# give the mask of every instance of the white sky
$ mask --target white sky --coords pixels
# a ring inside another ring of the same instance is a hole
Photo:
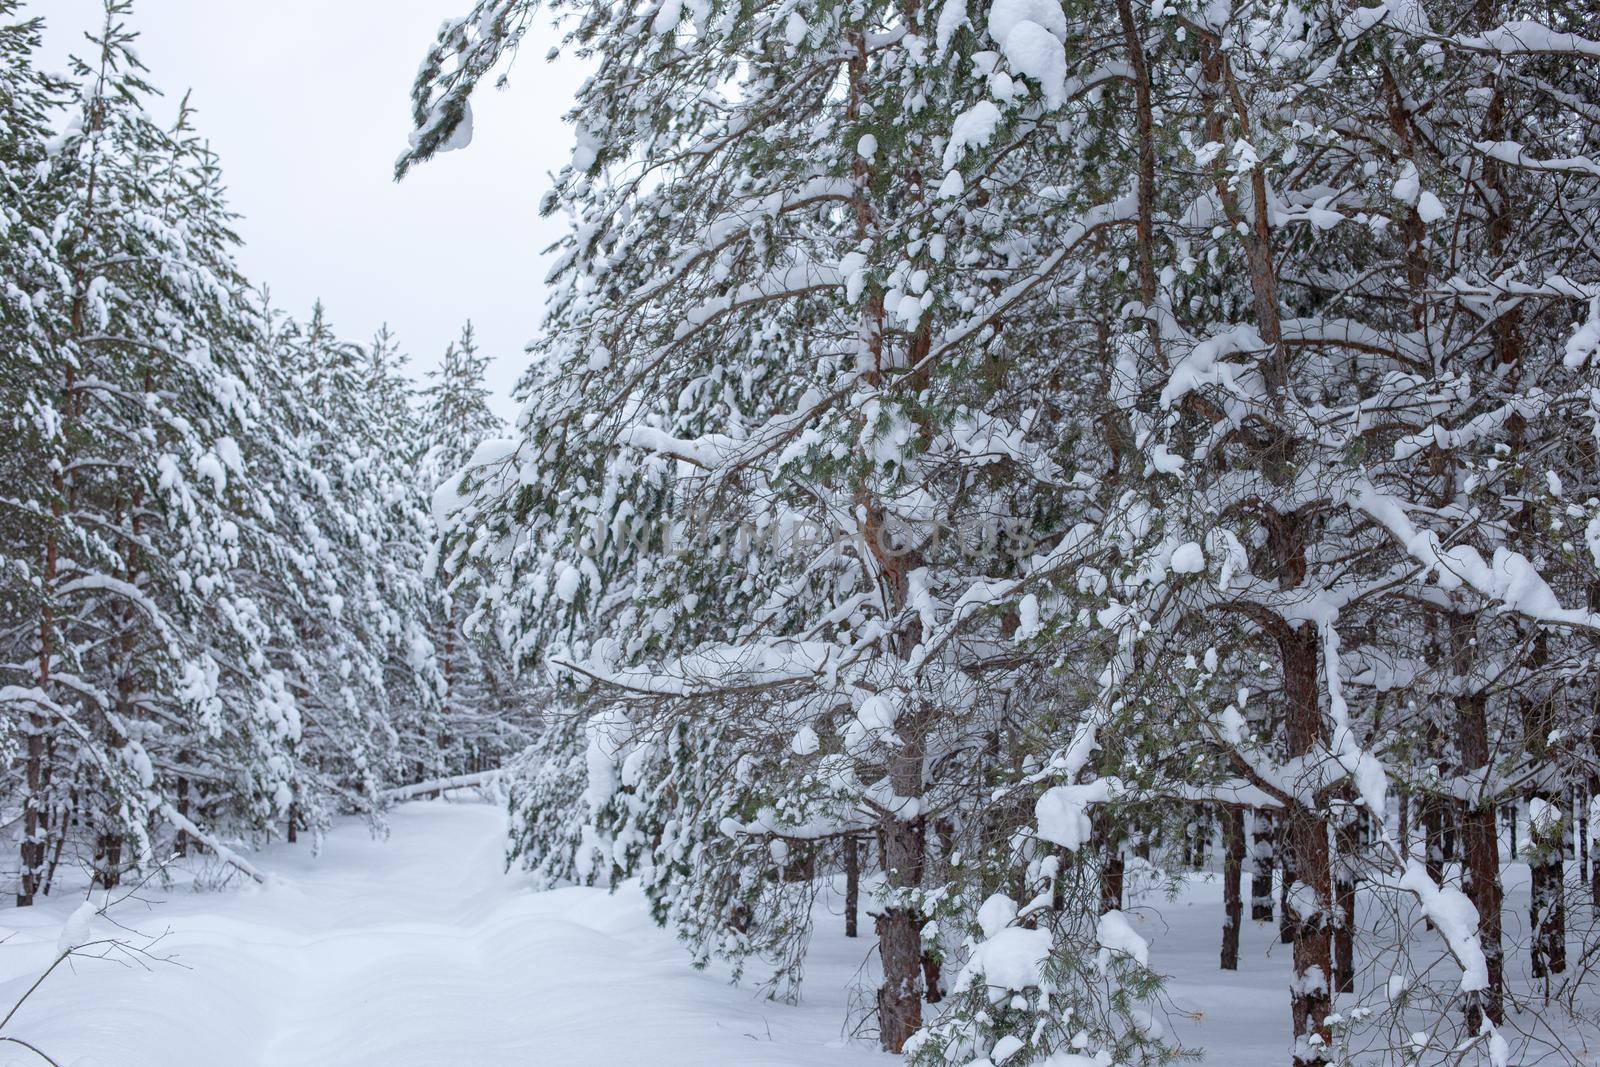
[[[395,185],[391,169],[409,130],[409,87],[441,20],[467,13],[469,0],[142,0],[131,19],[151,82],[166,95],[152,109],[162,118],[172,113],[185,89],[192,89],[198,127],[219,153],[242,239],[241,265],[253,282],[269,284],[276,304],[300,316],[320,295],[341,334],[364,341],[384,320],[396,331],[419,379],[470,317],[485,351],[494,358],[489,377],[501,416],[515,413],[508,395],[526,360],[521,349],[537,328],[543,302],[544,248],[562,231],[561,219],[540,220],[536,208],[551,173],[569,160],[574,136],[560,120],[580,79],[573,66],[543,62],[555,34],[526,38],[507,91],[485,84],[474,97],[474,140],[466,150],[440,155]],[[47,26],[42,66],[64,70],[67,53],[88,48],[80,33],[99,26],[100,0],[32,0],[25,13],[45,15]]]

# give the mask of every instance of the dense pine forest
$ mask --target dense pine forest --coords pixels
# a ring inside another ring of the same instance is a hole
[[[41,27],[2,3],[0,175],[3,191],[4,449],[0,609],[8,816],[17,844],[16,903],[24,907],[49,890],[60,867],[90,866],[95,883],[110,889],[158,857],[204,847],[254,872],[224,841],[323,831],[336,811],[378,811],[386,787],[493,767],[527,744],[536,714],[493,645],[466,639],[445,577],[429,565],[432,488],[499,425],[485,404],[484,361],[468,324],[431,382],[418,389],[401,373],[406,356],[387,331],[362,343],[340,336],[320,304],[297,320],[238,271],[220,166],[183,101],[171,105],[154,94],[125,26],[126,4],[109,4],[103,29],[64,80],[38,71],[30,61]]]
[[[257,855],[355,818],[381,837],[399,801],[473,786],[509,813],[504,855],[522,893],[634,893],[692,962],[786,1004],[815,997],[814,952],[852,938],[853,976],[824,961],[844,1048],[926,1067],[1134,1067],[1170,1063],[1577,1065],[1594,1061],[1600,1030],[1600,21],[1589,2],[1281,0],[775,0],[482,0],[424,42],[395,178],[473,145],[472,101],[541,60],[582,64],[569,163],[527,191],[567,227],[530,309],[514,425],[496,420],[470,324],[425,381],[409,376],[401,338],[346,339],[320,304],[296,318],[239,271],[221,166],[186,104],[153,93],[118,1],[65,77],[37,69],[38,22],[0,0],[0,371],[12,444],[0,457],[0,651],[6,814],[18,908],[206,866],[218,896],[263,875]],[[1192,1041],[1193,992],[1270,965],[1281,1054],[1245,1055],[1249,1022]],[[539,1063],[537,1038],[519,1054],[486,1047],[417,1063]],[[1202,973],[1162,949],[1193,932],[1215,947]],[[800,1063],[752,1048],[748,1057],[685,1052],[683,1062]],[[627,1043],[591,1046],[589,1063],[643,1062]]]

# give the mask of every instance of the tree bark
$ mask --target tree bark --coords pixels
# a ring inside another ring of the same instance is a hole
[[[54,876],[60,861],[66,835],[76,820],[78,801],[78,792],[73,788],[69,808],[64,812],[62,822],[58,831],[54,836],[53,850],[42,888],[43,895],[48,896],[52,887]]]
[[[1293,853],[1289,833],[1288,820],[1285,816],[1278,852],[1279,880],[1278,884],[1279,938],[1281,944],[1293,944],[1295,937],[1295,923],[1289,907],[1289,897],[1294,881]]]
[[[1410,861],[1410,806],[1411,802],[1409,789],[1402,783],[1397,786],[1395,791],[1397,815],[1397,829],[1398,845],[1402,862]]]
[[[1240,885],[1245,851],[1244,809],[1230,805],[1224,811],[1222,819],[1225,845],[1223,883],[1224,915],[1220,967],[1225,970],[1238,970],[1239,950],[1243,908]]]
[[[1468,616],[1452,616],[1452,651],[1455,659],[1454,676],[1466,691],[1456,698],[1457,742],[1463,771],[1484,783],[1482,793],[1468,798],[1461,817],[1464,891],[1479,913],[1479,935],[1487,966],[1488,988],[1470,995],[1466,1011],[1470,1032],[1478,1032],[1484,1015],[1496,1026],[1503,1022],[1502,884],[1500,878],[1499,845],[1495,814],[1497,798],[1488,790],[1490,755],[1485,693],[1471,686],[1473,622]]]
[[[1276,848],[1278,832],[1278,822],[1275,814],[1264,809],[1258,809],[1253,813],[1251,832],[1251,917],[1253,921],[1270,922],[1274,919],[1273,887],[1273,875],[1276,864]]]
[[[1537,786],[1529,795],[1529,863],[1531,878],[1530,906],[1531,952],[1531,975],[1540,980],[1566,971],[1564,885],[1564,846],[1561,823],[1541,829],[1535,814],[1541,803],[1559,808],[1559,794]],[[1548,740],[1554,729],[1554,709],[1548,697],[1523,697],[1521,707],[1526,755],[1534,766],[1544,765],[1550,756]],[[1546,637],[1541,632],[1534,637],[1529,662],[1536,670],[1547,662]]]
[[[1589,854],[1589,883],[1591,902],[1596,914],[1600,916],[1600,856],[1595,853],[1592,842],[1596,834],[1594,801],[1600,797],[1600,768],[1596,768],[1589,781],[1589,798],[1590,806],[1587,811],[1589,822],[1585,839]],[[1600,752],[1600,693],[1596,693],[1591,702],[1590,720],[1591,724],[1590,743],[1592,751]],[[1588,605],[1591,612],[1600,612],[1600,580],[1588,584],[1587,593]]]
[[[45,844],[41,831],[41,815],[44,800],[41,789],[44,746],[44,717],[36,712],[29,712],[25,773],[27,793],[24,803],[23,833],[20,848],[21,873],[15,904],[19,907],[31,906],[34,902],[44,864]],[[46,666],[41,668],[41,677],[46,677]],[[47,661],[47,653],[41,653],[41,661]]]
[[[189,812],[189,782],[186,776],[180,776],[176,781],[177,803],[177,810],[187,818]],[[188,834],[180,828],[175,834],[174,851],[179,858],[188,855]],[[180,753],[180,759],[188,759],[188,753]]]
[[[16,901],[17,907],[32,906],[39,888],[45,860],[46,848],[42,824],[46,799],[44,795],[46,721],[42,709],[34,707],[29,710],[25,763],[26,796],[24,800],[23,831],[20,848],[20,877]],[[50,685],[53,648],[53,614],[47,601],[41,608],[39,628],[39,648],[35,682],[41,696],[47,697]],[[42,580],[44,593],[47,597],[55,582],[58,565],[57,541],[53,530],[47,539]],[[52,502],[52,517],[60,519],[61,474],[53,474],[54,498]]]
[[[1354,939],[1357,897],[1356,860],[1358,849],[1358,810],[1347,802],[1334,829],[1335,852],[1334,869],[1334,919],[1333,944],[1335,991],[1339,993],[1354,993],[1355,954]]]
[[[860,872],[859,855],[859,841],[855,835],[845,837],[844,848],[844,859],[846,882],[844,906],[845,912],[845,936],[849,938],[858,937],[859,877]]]
[[[935,1004],[941,1002],[943,998],[944,990],[941,978],[942,970],[940,963],[933,953],[924,950],[922,954],[922,965],[924,984],[924,998],[927,1004]]]
[[[883,825],[884,863],[891,902],[875,919],[884,981],[877,1000],[881,1044],[886,1051],[899,1054],[907,1041],[921,1026],[922,980],[922,952],[919,916],[903,899],[903,894],[920,887],[923,856],[920,825],[916,821],[889,817]],[[900,774],[891,773],[891,781],[904,776],[909,759],[901,752],[892,761]],[[919,752],[916,762],[919,790],[921,763]]]
[[[93,862],[93,884],[99,888],[108,889],[116,888],[121,882],[123,839],[120,832],[103,832],[97,836]]]
[[[1091,812],[1091,822],[1102,856],[1099,905],[1101,913],[1121,909],[1124,901],[1126,864],[1121,847],[1121,842],[1114,833],[1102,809],[1096,808]]]
[[[1533,848],[1529,856],[1531,879],[1530,908],[1530,926],[1534,932],[1531,947],[1531,973],[1534,978],[1545,978],[1566,972],[1562,846],[1559,829],[1551,833],[1532,838]]]
[[[1332,903],[1327,825],[1318,811],[1326,806],[1324,791],[1311,806],[1294,803],[1288,813],[1289,843],[1293,860],[1294,886],[1285,903],[1293,928],[1293,980],[1290,992],[1295,1064],[1322,1064],[1332,1041],[1327,1018],[1332,1012],[1331,981],[1333,976],[1329,919]],[[1309,755],[1323,743],[1323,725],[1318,699],[1318,635],[1314,627],[1305,625],[1281,634],[1278,642],[1283,653],[1287,749],[1290,759]],[[1291,519],[1287,535],[1298,540],[1301,522]]]
[[[1445,813],[1444,806],[1437,795],[1430,793],[1424,795],[1422,802],[1422,820],[1424,825],[1425,843],[1424,865],[1430,878],[1437,883],[1442,883],[1446,861],[1445,846]]]

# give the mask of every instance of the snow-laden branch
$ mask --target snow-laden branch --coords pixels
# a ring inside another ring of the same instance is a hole
[[[1458,47],[1508,56],[1547,55],[1578,55],[1600,58],[1600,42],[1572,33],[1558,32],[1534,20],[1514,20],[1479,35],[1462,34],[1444,39]]]
[[[382,791],[379,795],[380,802],[395,803],[432,793],[442,792],[447,790],[469,788],[489,785],[502,775],[502,769],[497,768],[492,770],[458,775],[427,780]]]
[[[1444,548],[1435,532],[1417,527],[1411,520],[1402,501],[1377,489],[1368,479],[1360,479],[1345,496],[1345,501],[1377,522],[1410,556],[1429,570],[1443,589],[1453,590],[1465,585],[1501,607],[1540,623],[1600,631],[1600,613],[1562,607],[1554,592],[1525,555],[1503,547],[1498,549],[1487,563],[1477,549],[1467,544]]]
[[[1514,141],[1476,141],[1474,146],[1477,150],[1502,162],[1528,170],[1572,174],[1600,178],[1600,164],[1586,156],[1564,157],[1540,159],[1527,155],[1525,147]]]
[[[261,884],[267,884],[269,877],[240,856],[213,835],[200,828],[169,803],[163,803],[159,809],[166,820],[179,830],[190,835],[211,850],[218,858]]]

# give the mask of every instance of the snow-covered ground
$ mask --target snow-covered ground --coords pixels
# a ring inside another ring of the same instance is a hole
[[[651,922],[637,888],[531,891],[523,875],[503,873],[504,815],[498,806],[461,800],[405,804],[391,814],[389,839],[374,840],[359,819],[340,824],[315,857],[306,845],[274,845],[252,858],[272,876],[272,884],[196,893],[188,870],[169,888],[150,887],[111,910],[126,931],[98,919],[90,935],[147,944],[158,961],[77,959],[56,971],[0,1031],[36,1045],[64,1067],[289,1067],[596,1064],[885,1065],[900,1062],[846,1033],[871,998],[873,942],[865,915],[860,940],[846,940],[838,914],[820,915],[800,1006],[764,1000],[751,983],[730,986],[726,970],[694,971],[680,945]],[[1206,1062],[1236,1067],[1281,1064],[1288,1048],[1288,947],[1277,944],[1275,924],[1245,923],[1239,972],[1219,971],[1220,890],[1215,881],[1200,879],[1173,900],[1147,898],[1127,910],[1134,927],[1151,942],[1151,964],[1170,976],[1167,1026],[1208,1053]],[[7,910],[0,922],[11,935],[0,945],[0,1016],[55,956],[64,925],[83,897],[58,893],[36,908]],[[1506,915],[1513,934],[1526,899],[1525,867],[1508,869],[1513,899]],[[0,1067],[44,1062],[17,1045],[0,1044]]]
[[[724,973],[693,971],[682,948],[651,923],[639,892],[575,888],[533,894],[519,875],[502,873],[505,816],[497,806],[432,801],[393,811],[389,840],[373,840],[356,819],[337,827],[316,858],[305,845],[276,845],[253,858],[276,879],[272,886],[196,894],[187,887],[153,888],[112,910],[112,917],[149,936],[167,932],[151,951],[173,961],[140,966],[75,958],[49,978],[0,1032],[32,1042],[60,1064],[81,1067],[295,1067],[598,1064],[885,1064],[897,1061],[843,1035],[848,986],[873,942],[824,936],[809,968],[805,1002],[795,1008],[762,999],[751,985],[729,986]],[[7,910],[0,920],[13,934],[0,947],[0,1016],[52,959],[66,919],[81,900],[57,895],[37,908]],[[43,1063],[18,1045],[0,1045],[0,1065]],[[100,921],[92,936],[117,935],[144,942]]]

